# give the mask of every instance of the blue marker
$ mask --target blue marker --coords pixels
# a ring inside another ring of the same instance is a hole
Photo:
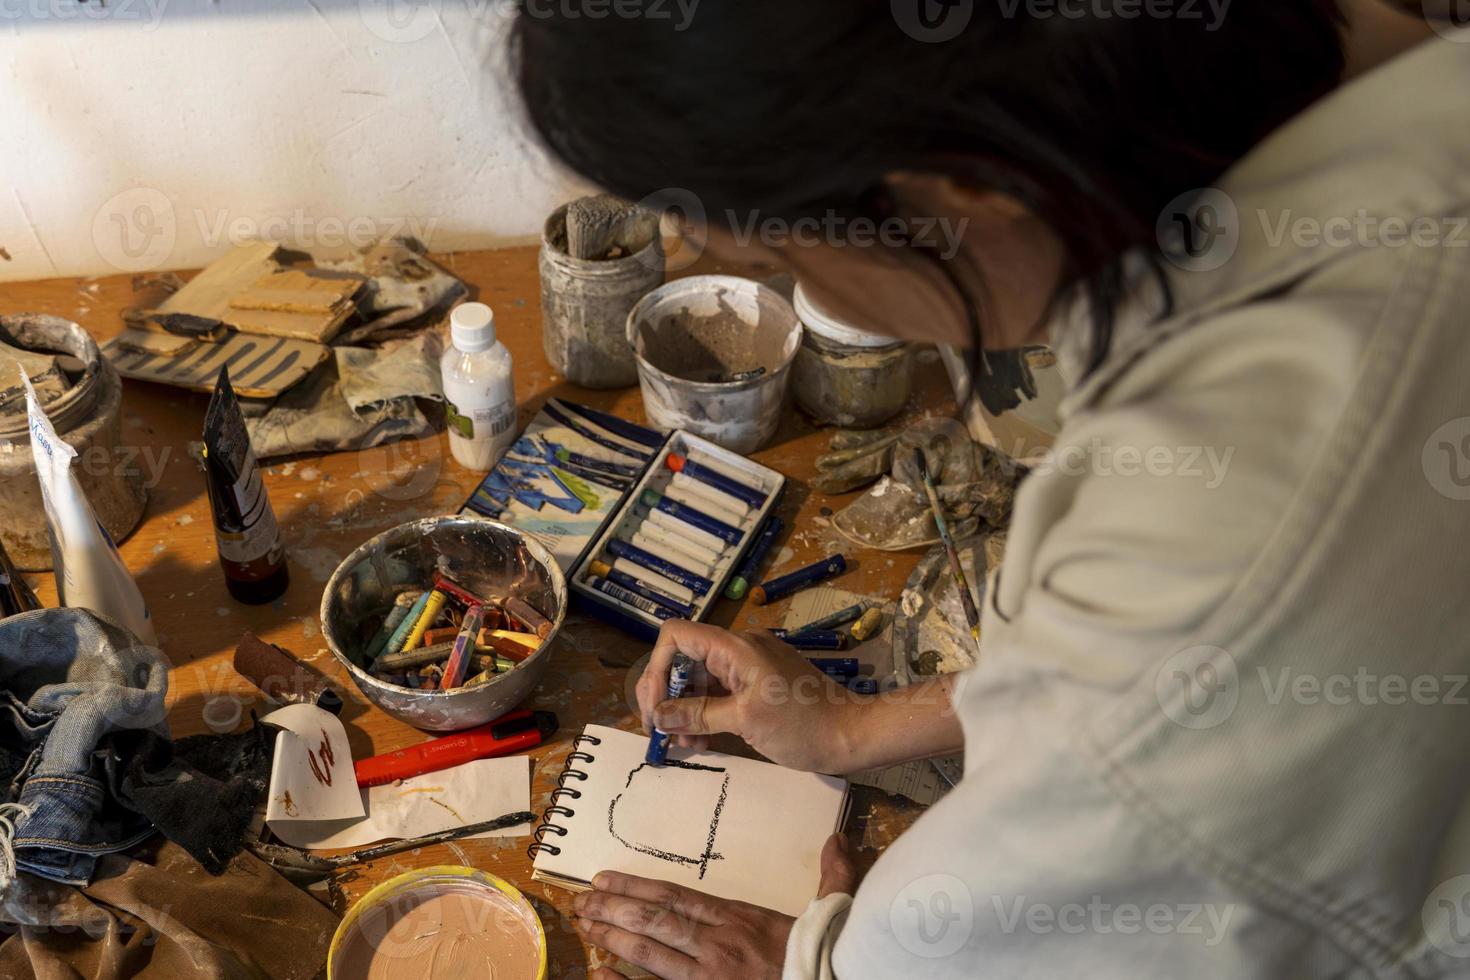
[[[675,654],[671,667],[666,697],[670,700],[676,700],[683,696],[688,685],[694,661],[684,654]],[[661,767],[665,764],[671,736],[656,728],[651,736],[645,760],[649,764]]]
[[[698,481],[720,490],[757,508],[765,504],[768,494],[739,482],[712,468],[692,461],[681,455],[670,453],[665,460],[666,467],[677,473],[681,472]]]
[[[773,514],[767,518],[749,552],[724,592],[727,599],[738,600],[744,597],[751,583],[756,580],[761,564],[770,551],[779,535],[784,528],[784,523],[780,517]]]
[[[845,636],[835,631],[817,630],[787,631],[782,628],[770,631],[778,638],[797,649],[838,651],[845,648]]]
[[[593,561],[588,565],[592,573],[610,583],[660,606],[672,614],[661,618],[672,618],[676,616],[686,619],[693,619],[695,615],[694,607],[643,582],[600,561]]]
[[[660,620],[674,619],[678,614],[646,598],[599,577],[594,576],[585,580],[586,585]]]
[[[809,658],[809,663],[829,676],[840,681],[856,677],[860,672],[860,662],[855,658]]]
[[[713,587],[713,582],[709,579],[658,557],[638,547],[618,539],[608,540],[606,551],[616,557],[625,559],[635,564],[664,576],[674,582],[684,586],[700,596],[707,594]]]
[[[738,528],[719,520],[691,507],[679,503],[652,490],[645,490],[641,497],[642,503],[651,508],[659,510],[717,537],[730,544],[738,544],[742,538],[742,533]]]
[[[800,569],[787,575],[773,579],[751,590],[751,596],[757,605],[764,605],[843,573],[847,568],[845,557],[839,553]]]

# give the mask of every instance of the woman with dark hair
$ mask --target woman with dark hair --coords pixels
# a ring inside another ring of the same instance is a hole
[[[1050,342],[1075,378],[1053,456],[1020,489],[1004,566],[986,590],[981,661],[970,671],[871,699],[799,695],[826,682],[771,637],[670,622],[638,687],[644,719],[696,746],[712,732],[734,732],[776,763],[837,774],[965,750],[966,778],[885,852],[857,889],[841,843],[827,845],[822,893],[800,919],[610,872],[575,903],[585,938],[663,977],[1464,977],[1470,957],[1470,770],[1463,749],[1470,663],[1470,387],[1470,123],[1470,36],[1376,0],[815,0],[704,2],[679,21],[629,0],[592,17],[572,6],[525,9],[514,30],[517,77],[532,124],[556,157],[611,192],[704,211],[711,245],[774,250],[835,315],[891,336],[965,344],[982,371],[985,351]],[[661,704],[669,663],[677,650],[703,661],[722,693]]]

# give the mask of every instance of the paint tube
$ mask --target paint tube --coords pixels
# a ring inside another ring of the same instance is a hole
[[[271,602],[285,591],[290,582],[280,533],[226,368],[222,367],[206,414],[203,435],[206,479],[216,535],[219,557],[229,592],[237,600],[251,605]]]
[[[52,551],[53,567],[60,601],[63,606],[88,609],[111,619],[131,632],[142,644],[157,647],[157,639],[144,599],[105,528],[100,524],[71,467],[77,454],[74,448],[60,439],[42,410],[28,378],[22,376],[25,384],[31,445],[42,492]]]

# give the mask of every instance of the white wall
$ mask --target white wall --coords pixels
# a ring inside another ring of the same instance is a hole
[[[503,38],[509,22],[505,0],[113,0],[0,0],[0,248],[0,280],[197,267],[225,251],[234,240],[264,237],[307,248],[370,240],[398,230],[414,232],[438,250],[534,241],[545,214],[577,189],[532,146],[505,78]]]

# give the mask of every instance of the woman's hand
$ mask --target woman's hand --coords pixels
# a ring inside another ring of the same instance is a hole
[[[665,980],[748,980],[781,976],[788,936],[795,920],[788,916],[741,902],[720,899],[673,884],[606,871],[593,878],[594,890],[574,898],[578,933],[587,941]],[[841,835],[833,835],[823,849],[818,897],[853,891],[856,876]],[[606,966],[593,973],[592,980],[622,980],[621,975]]]
[[[710,733],[732,732],[770,760],[794,770],[846,773],[853,749],[849,737],[849,722],[863,701],[807,663],[796,650],[766,632],[735,634],[713,626],[682,621],[665,622],[649,663],[636,687],[645,730],[657,728],[676,737],[675,745],[703,748]],[[677,651],[703,663],[710,677],[729,693],[667,700],[669,668]]]

